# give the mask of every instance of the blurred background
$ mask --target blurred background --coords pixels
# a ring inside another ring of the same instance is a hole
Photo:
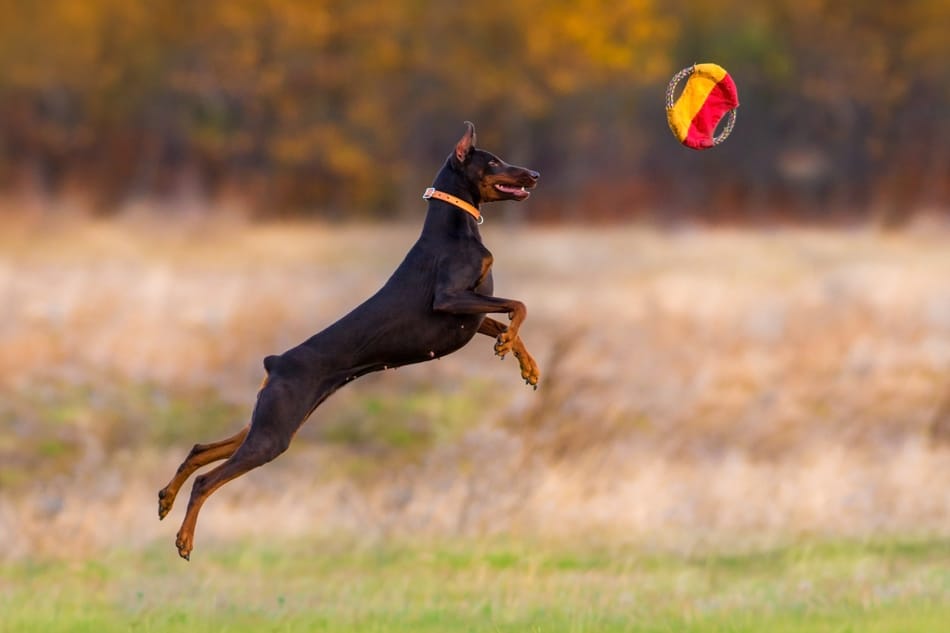
[[[471,119],[481,146],[543,174],[531,201],[489,206],[483,234],[496,259],[496,292],[524,300],[531,310],[522,334],[543,369],[537,393],[521,386],[514,360],[496,361],[487,338],[440,362],[367,377],[322,405],[285,457],[216,493],[199,523],[198,544],[257,533],[605,535],[665,547],[779,542],[804,536],[947,535],[950,518],[950,71],[950,5],[945,0],[849,1],[512,0],[508,2],[265,0],[133,2],[122,0],[0,0],[0,537],[4,556],[81,555],[111,546],[173,542],[183,503],[159,525],[154,497],[193,443],[220,439],[245,424],[262,374],[261,361],[323,328],[381,286],[415,238],[425,206],[419,197]],[[697,154],[678,145],[665,123],[664,92],[671,75],[694,62],[718,62],[734,76],[741,101],[735,131],[723,146]],[[262,511],[282,520],[259,525]]]
[[[420,183],[425,184],[464,118],[477,122],[480,142],[544,173],[546,195],[512,213],[534,220],[611,221],[643,218],[664,223],[683,218],[758,222],[772,220],[905,222],[919,212],[945,208],[950,197],[950,67],[950,9],[942,0],[914,0],[906,3],[809,1],[625,2],[525,0],[468,4],[435,1],[347,2],[268,0],[125,2],[110,0],[32,2],[9,0],[0,3],[0,162],[3,192],[52,204],[62,200],[98,215],[114,215],[138,200],[162,201],[200,213],[231,205],[254,217],[415,218]],[[690,155],[671,141],[662,110],[665,84],[678,69],[705,60],[720,63],[736,78],[742,104],[735,133],[716,153]]]

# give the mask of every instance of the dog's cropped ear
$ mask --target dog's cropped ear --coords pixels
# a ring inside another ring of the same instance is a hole
[[[467,161],[471,153],[475,147],[475,142],[476,138],[474,125],[470,122],[466,120],[466,132],[458,142],[455,149],[455,156],[459,163],[464,165]]]

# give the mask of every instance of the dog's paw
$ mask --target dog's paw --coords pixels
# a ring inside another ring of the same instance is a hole
[[[515,349],[514,354],[519,363],[522,378],[528,386],[532,386],[534,390],[537,390],[540,377],[540,369],[533,357],[527,351],[522,345],[519,349]]]
[[[522,379],[530,386],[536,389],[540,379],[540,370],[538,364],[527,350],[522,340],[516,335],[508,339],[509,332],[505,332],[499,335],[494,348],[496,354],[503,358],[508,352],[512,352],[518,361]]]
[[[165,518],[172,508],[176,496],[170,492],[167,487],[158,492],[158,515],[160,520]]]
[[[186,560],[190,560],[190,555],[193,548],[193,536],[190,532],[186,532],[183,528],[176,536],[176,547],[181,558]]]
[[[507,330],[498,335],[494,348],[494,352],[503,359],[505,356],[513,350],[515,340],[518,336],[510,334],[510,330]]]

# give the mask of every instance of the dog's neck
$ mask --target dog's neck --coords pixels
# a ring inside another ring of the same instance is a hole
[[[429,207],[424,226],[424,231],[450,232],[454,233],[463,232],[473,232],[478,235],[477,223],[474,217],[468,212],[447,202],[433,198],[429,200]],[[432,186],[437,190],[458,198],[478,209],[481,201],[478,190],[452,162],[451,157],[437,174]]]
[[[450,156],[437,174],[433,183],[434,188],[459,198],[478,208],[481,202],[478,185],[470,180],[464,172],[463,168],[458,165],[454,158]]]
[[[465,211],[475,218],[478,223],[483,222],[479,209],[467,202],[461,199],[431,187],[423,193],[423,199],[439,199],[449,203]]]

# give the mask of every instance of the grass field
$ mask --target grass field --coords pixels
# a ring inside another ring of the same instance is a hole
[[[661,631],[938,632],[950,621],[950,542],[817,543],[747,554],[662,555],[615,544],[568,544],[459,540],[422,543],[369,543],[331,539],[211,548],[200,561],[187,564],[167,555],[166,550],[116,551],[77,563],[38,560],[2,566],[3,630],[56,632],[169,631],[359,631],[496,631],[579,632]]]
[[[173,548],[183,499],[164,523],[156,520],[156,494],[194,442],[218,439],[244,425],[262,376],[261,359],[309,337],[378,288],[418,234],[415,226],[175,224],[121,220],[3,224],[0,244],[0,631],[943,631],[950,618],[950,260],[946,231],[686,230],[667,233],[632,227],[531,229],[486,222],[483,235],[495,254],[496,292],[525,300],[530,312],[522,333],[544,372],[538,392],[524,388],[513,360],[496,360],[486,337],[437,362],[364,377],[323,404],[284,456],[217,492],[201,513],[192,563],[180,562]]]

